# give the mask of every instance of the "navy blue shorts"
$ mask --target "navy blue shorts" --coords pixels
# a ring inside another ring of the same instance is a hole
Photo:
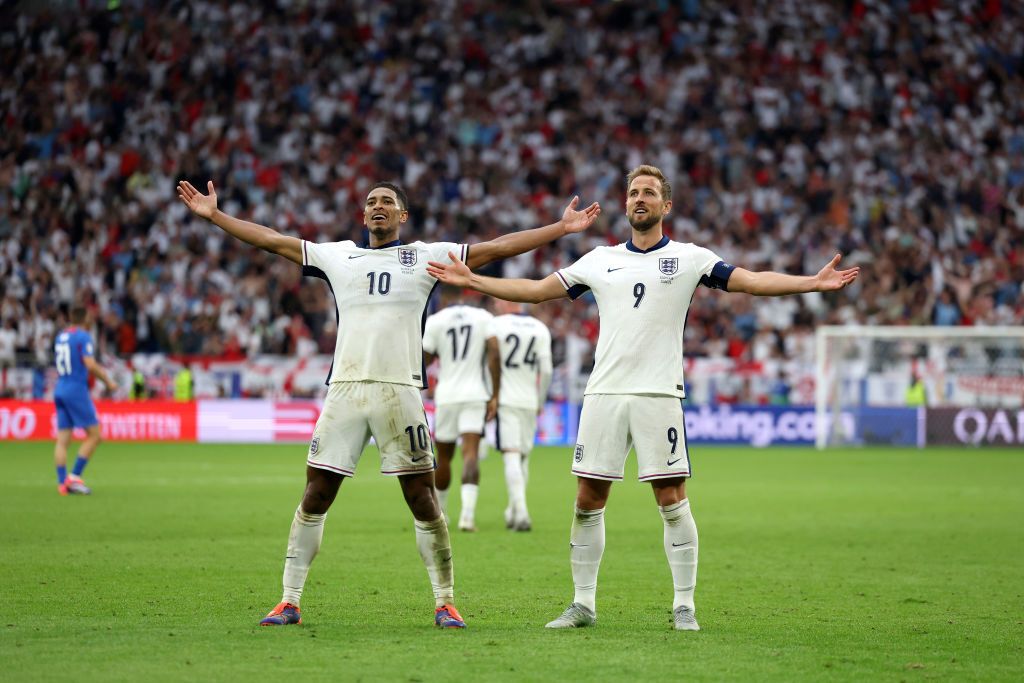
[[[75,427],[86,428],[98,424],[98,419],[94,404],[87,390],[81,391],[68,391],[55,395],[54,400],[56,407],[58,430],[71,429]]]

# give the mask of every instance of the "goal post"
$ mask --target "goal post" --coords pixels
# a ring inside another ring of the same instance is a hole
[[[870,443],[900,443],[923,446],[926,410],[937,408],[1020,409],[1024,403],[1024,327],[848,326],[823,326],[816,329],[815,352],[815,390],[816,444],[819,449],[833,445],[856,445]],[[923,396],[918,393],[908,406],[908,388],[916,377],[924,384]],[[908,437],[907,431],[917,430]]]

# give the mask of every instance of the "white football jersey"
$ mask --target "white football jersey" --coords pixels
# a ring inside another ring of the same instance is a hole
[[[423,387],[425,383],[421,342],[427,302],[437,281],[425,271],[429,260],[448,262],[448,251],[459,254],[461,259],[468,257],[468,246],[443,242],[428,244],[418,241],[408,244],[397,241],[375,249],[358,247],[353,241],[318,243],[302,241],[303,274],[326,280],[334,295],[338,320],[337,342],[332,365],[327,382],[370,380]]]
[[[491,395],[486,358],[486,340],[489,336],[488,328],[493,316],[484,309],[466,305],[454,305],[443,309],[428,318],[424,329],[423,342],[424,350],[439,357],[440,363],[438,381],[434,394],[435,404],[487,401]]]
[[[648,394],[684,397],[683,362],[683,333],[688,307],[698,284],[724,290],[734,268],[709,250],[689,243],[680,243],[664,238],[647,251],[638,250],[631,242],[592,250],[569,267],[555,272],[573,300],[590,289],[596,300],[600,317],[600,328],[593,371],[584,394]]]
[[[495,317],[490,324],[490,336],[497,337],[502,365],[499,405],[538,411],[546,398],[545,394],[552,370],[551,336],[547,327],[539,319],[523,314],[509,314]]]

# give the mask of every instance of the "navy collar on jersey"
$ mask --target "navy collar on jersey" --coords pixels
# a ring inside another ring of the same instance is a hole
[[[382,249],[401,245],[403,242],[399,239],[374,247],[370,247],[369,242],[366,242],[363,248],[370,249]]]
[[[662,239],[649,249],[643,250],[635,246],[631,239],[625,243],[627,250],[638,253],[649,253],[665,246],[670,242],[668,236],[663,236]]]

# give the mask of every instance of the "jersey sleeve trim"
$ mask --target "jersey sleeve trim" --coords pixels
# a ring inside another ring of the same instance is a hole
[[[710,274],[702,276],[700,280],[700,284],[711,289],[719,289],[724,291],[728,291],[727,285],[730,277],[736,266],[728,264],[723,261],[720,261],[713,266]]]
[[[562,275],[561,271],[556,271],[555,274],[567,292],[567,293],[571,300],[574,300],[581,296],[588,291],[590,291],[590,287],[582,284],[570,285],[564,275]]]
[[[329,283],[329,280],[325,272],[316,266],[302,265],[302,275],[308,277],[315,277],[323,280]]]
[[[313,277],[321,279],[325,281],[330,285],[329,279],[324,271],[319,267],[311,265],[309,259],[309,255],[307,249],[307,241],[302,239],[302,255],[303,259],[302,270],[302,275],[306,277]]]

